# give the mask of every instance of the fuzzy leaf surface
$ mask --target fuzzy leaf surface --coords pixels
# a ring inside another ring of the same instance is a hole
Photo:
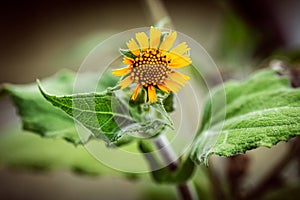
[[[262,146],[270,147],[281,141],[286,141],[300,134],[300,89],[291,88],[289,80],[285,77],[278,76],[274,71],[268,70],[264,70],[258,72],[242,82],[234,81],[228,82],[212,91],[211,96],[207,100],[204,108],[202,125],[194,145],[191,153],[192,159],[199,163],[206,162],[211,154],[215,154],[223,156],[229,156],[247,151]],[[226,96],[226,104],[220,101],[223,94]]]

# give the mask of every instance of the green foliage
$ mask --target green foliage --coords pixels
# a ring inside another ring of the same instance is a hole
[[[218,87],[212,92],[211,97],[207,101],[204,110],[202,125],[200,132],[194,144],[191,156],[196,161],[200,163],[203,162],[207,163],[208,156],[212,154],[217,154],[223,156],[229,156],[247,151],[262,146],[270,147],[280,141],[286,141],[295,136],[300,134],[300,89],[294,89],[290,87],[290,83],[286,77],[279,77],[274,71],[267,70],[259,72],[242,82],[228,82],[223,86]],[[226,100],[226,106],[224,106],[220,100],[225,88]]]
[[[114,142],[118,145],[126,144],[132,140],[134,134],[143,135],[154,137],[167,127],[173,128],[173,124],[167,112],[173,111],[173,96],[164,96],[158,92],[159,102],[154,104],[145,103],[145,94],[143,89],[136,102],[130,101],[131,91],[127,90],[115,90],[115,86],[118,80],[109,74],[104,75],[100,82],[95,74],[84,74],[86,82],[81,87],[88,93],[78,94],[73,94],[73,86],[76,77],[74,73],[63,71],[50,78],[42,81],[42,85],[50,92],[58,95],[51,95],[47,93],[40,86],[40,92],[37,86],[32,84],[19,86],[8,84],[3,86],[2,92],[10,95],[18,109],[25,129],[39,133],[42,137],[55,138],[63,138],[75,144],[82,143],[75,128],[75,123],[79,123],[89,130],[89,134],[104,139],[108,143]],[[262,146],[270,147],[280,141],[286,141],[295,136],[300,134],[300,89],[291,88],[289,80],[285,77],[280,77],[272,70],[265,70],[257,73],[246,80],[241,82],[232,81],[214,89],[205,104],[200,131],[192,148],[191,159],[186,158],[174,173],[165,168],[152,172],[152,178],[159,183],[183,183],[190,179],[193,174],[195,167],[193,161],[207,163],[208,155],[215,154],[223,156],[229,156]],[[0,163],[43,170],[61,168],[69,168],[78,172],[97,175],[102,173],[115,174],[114,170],[109,169],[96,161],[80,146],[76,147],[64,141],[58,140],[44,140],[39,137],[27,133],[6,135],[0,138]],[[148,153],[146,146],[141,146],[140,151]],[[226,105],[222,101],[222,97],[225,93],[226,99]],[[82,142],[89,141],[90,135]],[[90,90],[96,86],[96,91]]]

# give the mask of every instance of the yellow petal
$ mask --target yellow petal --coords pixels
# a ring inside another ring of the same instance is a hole
[[[139,44],[141,49],[143,50],[149,48],[149,43],[147,35],[143,32],[138,33],[136,34],[136,38]]]
[[[160,42],[161,36],[161,31],[159,29],[152,27],[150,29],[150,48],[157,48]]]
[[[140,54],[140,50],[137,44],[133,38],[126,43],[128,48],[129,48],[130,51],[136,56],[138,56]]]
[[[128,57],[124,57],[123,60],[124,65],[125,64],[131,65],[135,62],[134,61],[133,59]]]
[[[186,84],[186,80],[189,80],[189,77],[185,75],[180,73],[180,72],[173,71],[173,72],[167,75],[173,80],[182,85],[185,85]]]
[[[121,81],[119,83],[119,87],[120,85],[122,90],[123,89],[129,86],[133,81],[132,77],[130,76],[127,77]]]
[[[190,77],[184,74],[177,72],[178,73],[186,80],[190,80]]]
[[[123,76],[127,74],[131,71],[131,67],[123,67],[125,68],[116,69],[112,71],[112,74],[115,76]]]
[[[180,68],[188,65],[192,63],[191,59],[190,59],[189,55],[181,55],[183,56],[178,56],[171,58],[171,62],[169,63],[169,67],[172,68]]]
[[[180,44],[173,48],[170,52],[172,54],[178,55],[178,56],[182,55],[188,51],[189,49],[186,43],[187,42],[184,42]]]
[[[135,100],[139,92],[141,85],[139,84],[138,83],[131,98],[133,100]]]
[[[168,51],[173,45],[176,39],[177,35],[177,33],[175,32],[171,33],[170,32],[162,42],[159,48],[162,50]]]
[[[159,84],[157,85],[159,89],[166,93],[169,93],[170,92],[169,88],[168,88],[165,86],[161,84]]]
[[[165,79],[165,81],[164,82],[166,87],[168,88],[172,91],[176,93],[180,90],[180,86],[175,82],[169,79]]]
[[[155,87],[151,85],[149,86],[148,87],[148,99],[149,103],[156,102],[157,100]]]

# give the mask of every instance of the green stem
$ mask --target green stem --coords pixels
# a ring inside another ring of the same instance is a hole
[[[177,158],[176,154],[174,151],[165,135],[162,134],[158,136],[154,142],[154,144],[159,151],[160,155],[162,159],[168,166],[168,168],[170,172],[171,173],[175,171],[179,168],[180,162]],[[197,199],[196,194],[195,192],[191,192],[194,190],[187,184],[189,183],[182,183],[175,186],[179,195],[182,200],[190,200]]]
[[[165,136],[166,135],[161,134],[155,139],[154,143],[156,147],[159,151],[164,163],[168,165],[168,169],[172,172],[177,170],[178,168],[179,162],[174,151],[170,145],[169,142]]]

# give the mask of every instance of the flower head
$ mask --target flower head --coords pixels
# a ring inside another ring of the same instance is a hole
[[[162,34],[160,29],[152,27],[150,29],[150,36],[149,39],[145,32],[136,33],[136,42],[134,38],[133,38],[126,43],[131,53],[131,56],[124,55],[123,63],[129,66],[119,69],[113,70],[113,74],[116,76],[126,76],[123,80],[118,83],[122,90],[133,83],[137,83],[131,99],[134,100],[138,97],[139,90],[143,87],[147,90],[149,103],[157,101],[156,90],[160,90],[166,93],[173,92],[178,92],[180,85],[184,86],[189,77],[181,73],[174,70],[174,69],[183,67],[191,64],[191,59],[187,53],[189,49],[186,43],[184,42],[173,48],[172,48],[177,36],[177,32],[170,32],[166,35]]]

